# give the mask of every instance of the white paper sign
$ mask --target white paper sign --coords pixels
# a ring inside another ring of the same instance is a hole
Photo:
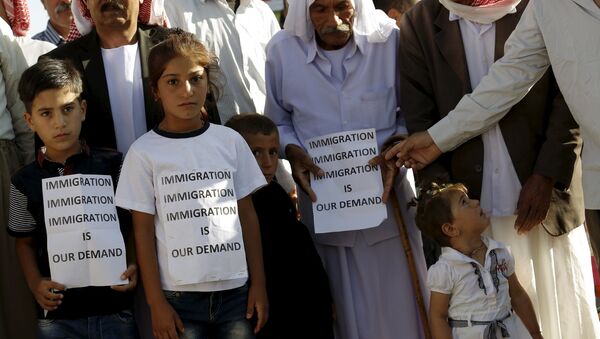
[[[107,175],[93,175],[75,174],[71,175],[43,179],[42,184],[44,209],[47,237],[48,256],[52,280],[63,284],[68,288],[91,286],[104,286],[124,284],[120,277],[126,269],[126,257],[124,241],[120,228],[115,204],[112,178]]]
[[[163,222],[165,230],[169,272],[176,285],[182,285],[243,278],[248,277],[243,239],[238,214],[237,200],[234,188],[232,171],[228,170],[196,170],[188,172],[172,172],[158,177],[159,208],[158,212]]]
[[[316,233],[324,233],[364,229],[378,226],[387,216],[386,208],[382,201],[383,185],[379,167],[368,165],[368,161],[378,154],[375,129],[364,129],[327,135],[307,140],[308,152],[314,163],[325,172],[325,177],[317,178],[311,174],[311,186],[317,196],[318,201],[313,204],[314,225]]]

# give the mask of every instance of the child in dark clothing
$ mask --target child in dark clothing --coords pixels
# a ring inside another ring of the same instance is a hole
[[[119,215],[120,224],[115,215],[116,210],[109,194],[101,196],[94,190],[91,195],[82,194],[45,201],[49,190],[44,188],[55,177],[62,177],[74,186],[85,186],[84,182],[95,180],[105,183],[116,182],[123,155],[113,150],[89,149],[79,138],[81,123],[85,119],[86,101],[81,99],[82,83],[80,74],[69,62],[47,59],[41,61],[24,72],[19,85],[20,96],[26,107],[25,119],[31,129],[39,135],[45,145],[38,155],[38,159],[20,170],[12,177],[10,198],[8,232],[17,238],[16,245],[17,255],[28,285],[38,304],[38,338],[89,338],[101,333],[103,338],[136,338],[135,325],[131,311],[132,295],[129,291],[135,287],[137,279],[136,264],[131,264],[124,273],[120,274],[120,264],[125,264],[122,234],[126,229],[121,229],[128,219],[124,214]],[[114,276],[98,275],[93,282],[67,285],[55,277],[52,264],[61,265],[63,277],[82,277],[87,274],[78,270],[89,269],[95,260],[103,260],[96,267],[103,272],[113,269],[118,270]],[[100,214],[81,213],[77,211],[88,212],[99,205],[87,201],[101,198],[106,200],[104,210],[112,213]],[[70,214],[50,218],[53,205],[66,204]],[[106,241],[93,241],[82,249],[81,245],[82,237],[84,241],[95,240],[104,236],[108,238],[110,249],[94,247],[100,243],[107,245]],[[74,231],[59,234],[47,232],[47,219],[51,227]],[[110,218],[112,222],[80,221],[80,219],[99,218],[98,214]],[[114,265],[102,265],[109,260],[106,256],[119,257]],[[115,286],[105,286],[97,281],[115,282]],[[88,263],[82,262],[82,253],[84,259],[103,257],[101,259],[90,259]],[[62,248],[52,239],[58,239],[63,242]],[[61,252],[50,255],[53,248]],[[77,266],[66,266],[66,262],[73,263]]]
[[[271,120],[259,114],[244,114],[232,117],[225,125],[240,133],[249,145],[268,184],[251,195],[259,221],[262,240],[264,265],[270,309],[269,321],[258,334],[258,339],[305,338],[318,339],[333,338],[332,321],[332,300],[326,273],[307,229],[296,217],[296,209],[287,193],[277,182],[274,177],[278,163],[279,138],[277,128]]]

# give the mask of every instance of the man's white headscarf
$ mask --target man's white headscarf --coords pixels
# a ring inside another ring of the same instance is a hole
[[[384,12],[375,9],[372,0],[350,0],[354,8],[355,14],[353,24],[353,34],[355,34],[367,36],[368,42],[372,43],[383,42],[387,41],[390,34],[396,26],[395,20],[391,19]],[[284,30],[288,31],[294,35],[299,37],[306,42],[310,41],[314,37],[315,31],[309,13],[309,7],[316,0],[290,0],[288,12],[284,25]]]

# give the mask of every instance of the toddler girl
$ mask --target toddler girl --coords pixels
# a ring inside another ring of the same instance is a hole
[[[505,245],[481,235],[489,225],[489,218],[482,210],[477,200],[469,199],[466,188],[462,184],[442,185],[432,184],[429,188],[421,191],[417,209],[417,224],[422,231],[442,246],[442,254],[438,262],[431,266],[428,272],[427,285],[431,291],[430,312],[430,325],[434,338],[484,339],[509,337],[514,338],[542,338],[531,302],[514,273],[514,259]],[[518,316],[513,315],[513,309]]]

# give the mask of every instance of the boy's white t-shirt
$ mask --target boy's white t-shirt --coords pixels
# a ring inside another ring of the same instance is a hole
[[[161,283],[164,290],[190,291],[218,291],[240,287],[246,282],[246,278],[181,285],[177,285],[169,274],[165,228],[157,210],[158,195],[157,190],[159,177],[167,173],[188,171],[211,168],[218,169],[228,168],[233,174],[233,182],[237,199],[242,199],[267,183],[254,157],[245,141],[237,132],[223,126],[206,123],[202,129],[188,133],[177,134],[156,130],[149,131],[134,142],[125,158],[115,199],[119,207],[154,215],[156,246]]]

